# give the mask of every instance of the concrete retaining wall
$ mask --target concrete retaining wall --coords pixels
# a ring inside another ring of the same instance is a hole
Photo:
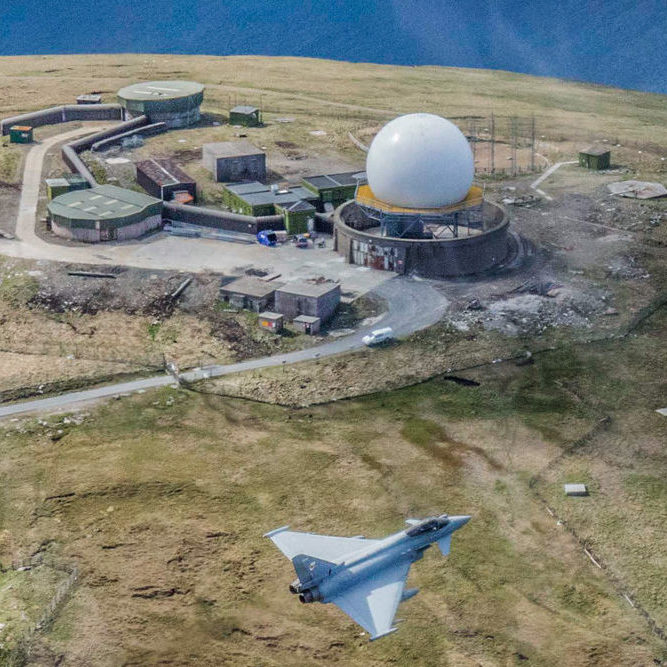
[[[346,202],[334,212],[334,247],[350,263],[360,264],[407,274],[415,274],[423,277],[441,279],[478,273],[488,270],[505,259],[509,250],[508,234],[509,220],[501,206],[484,201],[485,215],[489,220],[488,229],[476,236],[436,240],[426,239],[401,239],[384,237],[369,233],[360,228],[359,210],[355,202]],[[348,217],[356,229],[345,223]],[[371,221],[366,227],[378,224]]]
[[[211,209],[180,204],[172,202],[165,202],[163,208],[163,219],[238,232],[256,234],[260,231],[269,229],[276,230],[284,229],[284,218],[279,215],[256,217],[237,214]]]
[[[148,120],[146,116],[142,116],[135,119],[120,124],[106,130],[101,131],[63,145],[61,152],[62,158],[65,163],[73,172],[77,173],[86,179],[92,188],[98,184],[93,175],[81,159],[78,154],[79,153],[89,149],[95,144],[108,139],[112,138],[120,133],[126,133],[129,131],[146,126]]]
[[[168,127],[166,123],[161,122],[146,125],[122,132],[96,142],[91,147],[91,151],[99,151],[121,143],[123,139],[138,135],[141,136],[152,136],[167,131]]]
[[[0,134],[4,136],[9,133],[10,127],[14,125],[28,125],[34,127],[80,120],[90,121],[95,120],[123,120],[123,108],[117,104],[94,104],[92,105],[64,105],[45,109],[0,120]]]

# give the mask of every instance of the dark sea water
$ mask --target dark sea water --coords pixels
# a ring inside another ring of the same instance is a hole
[[[121,52],[288,55],[405,65],[437,65],[490,68],[560,77],[650,91],[667,93],[667,0],[477,0],[235,0],[0,0],[0,54],[6,54]]]

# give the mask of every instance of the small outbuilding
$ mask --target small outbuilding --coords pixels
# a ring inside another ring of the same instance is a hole
[[[275,207],[276,213],[283,215],[287,233],[291,235],[303,234],[309,231],[309,220],[314,221],[316,209],[310,202],[301,199],[293,203],[281,204],[276,203]]]
[[[81,94],[76,99],[77,105],[101,104],[102,98],[100,94]]]
[[[592,146],[579,152],[579,165],[582,167],[595,170],[599,170],[608,169],[610,166],[610,151],[607,147]]]
[[[358,182],[365,179],[365,173],[361,172],[346,172],[340,173],[303,177],[302,182],[303,186],[318,196],[318,211],[331,211],[350,199],[354,199]]]
[[[282,314],[276,313],[270,311],[266,311],[259,314],[258,321],[260,328],[267,330],[273,333],[278,333],[283,330],[284,317]]]
[[[235,142],[220,142],[204,144],[202,151],[203,165],[211,172],[217,182],[251,181],[266,181],[266,153],[248,141],[237,141]]]
[[[232,125],[240,125],[248,127],[253,127],[260,126],[262,123],[261,111],[257,107],[246,105],[239,105],[231,109],[229,116],[229,123]]]
[[[254,311],[258,313],[268,311],[273,305],[277,288],[281,287],[285,283],[277,283],[273,281],[265,281],[255,277],[249,276],[244,276],[222,285],[220,289],[220,298],[234,307],[241,309],[245,309]]]
[[[294,281],[276,290],[274,310],[285,315],[288,320],[292,320],[301,315],[306,315],[318,318],[323,322],[331,318],[339,305],[341,296],[340,284],[329,281],[318,282],[310,281]]]
[[[191,197],[190,202],[196,201],[196,182],[176,164],[171,159],[150,159],[136,163],[136,171],[137,183],[152,196],[166,201],[173,200],[176,192],[187,192]]]
[[[33,142],[33,128],[30,126],[19,126],[18,125],[10,127],[10,143],[18,143],[27,144]]]
[[[294,318],[293,323],[295,329],[300,332],[309,335],[315,335],[319,333],[321,326],[321,318],[305,315],[301,315]]]
[[[564,485],[564,491],[567,496],[589,496],[588,491],[586,485],[581,483],[571,483]]]
[[[74,191],[87,189],[91,186],[86,179],[78,174],[67,174],[62,177],[45,179],[48,202],[63,194]]]

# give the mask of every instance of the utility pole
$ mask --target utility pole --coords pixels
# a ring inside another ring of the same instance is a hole
[[[490,124],[491,132],[490,160],[490,168],[491,174],[495,174],[495,117],[492,111]]]

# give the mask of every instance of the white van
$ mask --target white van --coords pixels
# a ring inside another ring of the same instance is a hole
[[[374,330],[370,333],[366,335],[362,338],[362,341],[365,345],[370,346],[382,343],[389,340],[393,338],[393,329],[390,327],[386,327],[380,329]]]

